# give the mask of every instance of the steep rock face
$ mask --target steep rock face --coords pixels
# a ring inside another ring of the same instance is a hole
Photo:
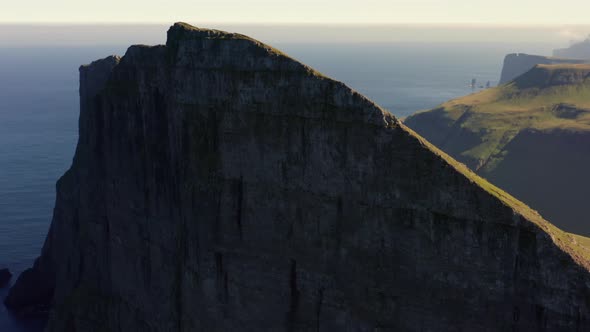
[[[80,138],[72,168],[60,179],[54,217],[41,260],[55,262],[54,312],[48,331],[497,331],[583,330],[590,328],[590,302],[587,250],[514,199],[480,179],[425,142],[388,113],[340,83],[327,78],[275,50],[245,36],[175,24],[169,31],[166,46],[132,46],[121,60],[111,58],[81,68]]]
[[[575,64],[588,62],[585,60],[579,60],[560,58],[555,58],[543,56],[520,53],[516,53],[512,54],[509,54],[505,57],[502,70],[501,77],[499,84],[507,83],[530,70],[536,65],[541,64]]]
[[[535,66],[525,73],[514,79],[515,85],[519,90],[536,88],[537,89],[559,88],[561,86],[577,86],[585,84],[590,77],[590,65],[586,64],[541,64]]]

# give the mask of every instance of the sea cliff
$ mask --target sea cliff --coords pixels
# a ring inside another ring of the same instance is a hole
[[[557,57],[552,57],[536,55],[532,55],[521,53],[507,54],[504,60],[499,85],[504,84],[509,82],[532,69],[535,65],[544,64],[579,64],[588,62],[590,60],[580,60]]]
[[[543,331],[580,331],[590,328],[588,250],[523,204],[483,180],[421,138],[387,112],[350,88],[249,37],[177,23],[169,30],[166,46],[131,46],[122,58],[110,57],[80,68],[80,136],[73,164],[57,184],[57,199],[51,228],[38,263],[29,272],[49,281],[53,313],[47,331]],[[31,284],[22,276],[10,296],[17,300]],[[19,307],[35,304],[34,300],[21,302]]]

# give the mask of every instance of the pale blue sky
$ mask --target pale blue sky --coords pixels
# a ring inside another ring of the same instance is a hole
[[[57,23],[61,22],[82,23],[106,23],[117,22],[136,23],[140,22],[153,23],[165,23],[180,21],[211,23],[347,23],[477,23],[522,25],[587,24],[590,11],[590,0],[389,0],[216,0],[212,1],[192,0],[161,1],[151,0],[102,0],[98,1],[78,0],[2,0],[0,15],[0,23]]]

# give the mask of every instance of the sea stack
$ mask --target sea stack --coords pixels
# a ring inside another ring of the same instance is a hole
[[[585,330],[590,328],[590,277],[587,250],[518,201],[489,184],[428,143],[370,100],[269,46],[239,34],[197,28],[180,22],[169,28],[166,46],[131,46],[122,58],[112,57],[81,67],[80,136],[73,164],[58,182],[54,217],[37,269],[54,282],[53,311],[47,331],[496,331]]]

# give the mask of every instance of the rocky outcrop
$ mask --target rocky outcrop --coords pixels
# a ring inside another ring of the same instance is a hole
[[[556,57],[589,60],[590,58],[590,37],[585,40],[574,44],[567,48],[557,49],[553,51],[553,55]]]
[[[4,302],[7,307],[18,314],[23,315],[35,315],[41,312],[45,312],[50,308],[53,298],[53,292],[55,284],[53,266],[47,266],[43,267],[40,259],[37,259],[33,267],[22,272],[11,289]],[[47,260],[47,255],[43,257]]]
[[[178,23],[169,30],[166,46],[132,46],[120,60],[111,58],[81,68],[80,138],[72,166],[58,182],[55,214],[40,261],[55,262],[54,312],[48,331],[498,331],[584,330],[590,328],[590,300],[587,250],[525,206],[479,178],[425,142],[388,113],[339,82],[331,80],[274,49],[242,35],[196,28]]]
[[[4,269],[0,269],[0,288],[2,288],[6,286],[9,282],[12,276],[12,273],[6,268],[2,268]]]
[[[590,79],[590,65],[586,64],[551,64],[549,65],[536,65],[531,69],[525,73],[514,79],[514,84],[519,90],[532,89],[540,89],[557,88],[561,86],[581,86]]]
[[[532,69],[535,65],[542,64],[574,64],[585,63],[588,61],[560,58],[556,58],[536,55],[532,55],[521,53],[515,53],[513,54],[509,54],[505,57],[499,84],[503,84],[509,82]]]

